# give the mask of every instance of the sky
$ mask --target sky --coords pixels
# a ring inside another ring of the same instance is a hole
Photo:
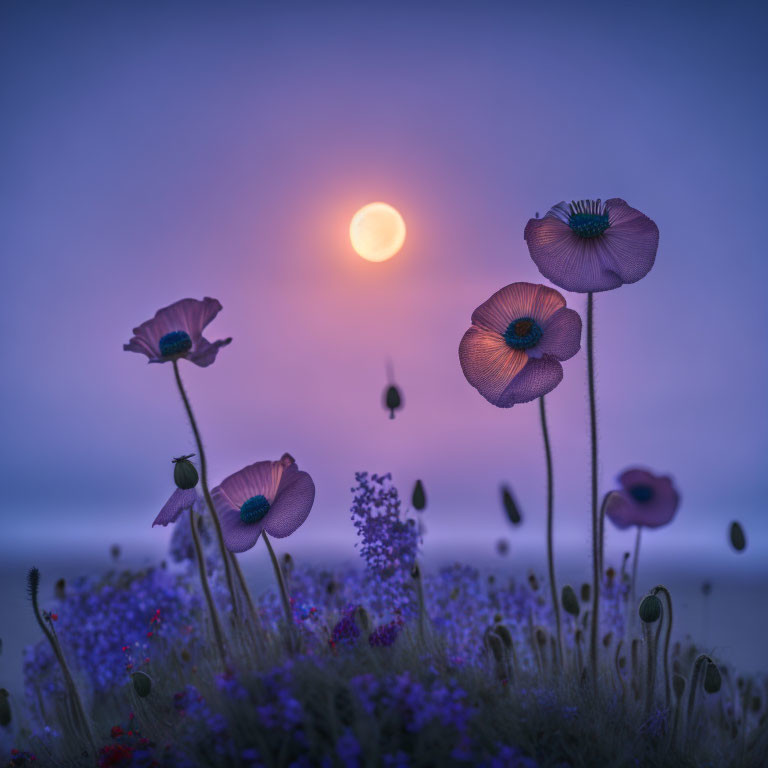
[[[683,500],[671,526],[647,534],[645,547],[700,568],[765,568],[768,434],[766,154],[766,9],[753,2],[703,7],[701,3],[396,3],[5,2],[0,6],[0,236],[3,338],[0,556],[107,547],[112,541],[160,552],[169,533],[149,526],[172,489],[170,458],[195,451],[170,368],[121,350],[133,328],[178,298],[216,296],[224,307],[206,335],[234,339],[209,369],[180,364],[208,451],[212,484],[247,464],[290,452],[316,481],[316,506],[289,546],[314,553],[353,551],[349,509],[355,470],[391,472],[406,497],[419,477],[428,491],[427,542],[490,555],[499,536],[511,538],[513,554],[544,547],[544,459],[536,403],[501,411],[487,403],[462,377],[457,348],[475,306],[513,281],[543,282],[521,237],[526,220],[563,199],[622,197],[655,220],[661,232],[656,265],[642,281],[595,297],[601,488],[608,491],[623,468],[635,464],[673,475]],[[555,464],[557,547],[586,556],[589,540],[588,425],[584,348],[565,365],[565,381],[547,398]],[[387,263],[365,263],[349,246],[348,222],[359,206],[385,200],[402,212],[409,233],[403,251]],[[391,422],[380,405],[390,359],[406,406]],[[498,501],[502,481],[515,489],[526,523],[510,532]],[[750,546],[740,559],[726,547],[726,529],[733,518],[744,523]],[[631,546],[632,534],[608,530],[609,557]],[[584,314],[585,295],[566,294],[568,305]]]

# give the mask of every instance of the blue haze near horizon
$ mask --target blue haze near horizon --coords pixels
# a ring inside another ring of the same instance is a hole
[[[528,218],[564,198],[621,196],[656,220],[662,233],[657,263],[646,279],[596,298],[602,488],[629,464],[674,475],[684,501],[673,525],[648,535],[643,545],[703,576],[712,568],[765,576],[767,472],[766,260],[766,9],[752,3],[711,6],[660,3],[614,4],[389,3],[376,7],[336,3],[7,3],[0,6],[0,236],[4,365],[0,380],[3,559],[32,559],[53,551],[85,557],[119,540],[134,551],[160,552],[167,533],[148,528],[171,489],[169,457],[195,450],[168,369],[121,350],[133,327],[179,297],[216,295],[225,308],[208,330],[208,338],[235,337],[210,369],[182,368],[206,439],[213,482],[250,462],[290,451],[317,481],[316,509],[287,545],[292,551],[335,552],[354,541],[348,510],[354,470],[392,471],[405,492],[422,476],[429,494],[429,536],[459,556],[470,536],[478,553],[508,534],[497,500],[500,482],[512,483],[527,517],[514,548],[543,547],[544,466],[535,406],[500,411],[487,404],[462,378],[456,350],[473,308],[501,286],[517,280],[544,282],[527,255],[521,232]],[[584,350],[548,399],[555,456],[558,548],[568,559],[588,552],[588,458]],[[345,229],[354,210],[378,198],[401,209],[410,232],[403,252],[385,264],[367,264],[352,253]],[[407,405],[393,422],[379,406],[390,356]],[[727,525],[738,517],[748,530],[749,550],[738,558],[726,545]],[[614,559],[632,544],[631,534],[609,530],[608,549]],[[583,313],[584,296],[567,294],[568,304]]]

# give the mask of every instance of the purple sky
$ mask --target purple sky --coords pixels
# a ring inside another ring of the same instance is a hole
[[[474,307],[507,282],[542,281],[521,238],[526,220],[564,198],[621,196],[656,220],[662,235],[656,265],[646,279],[595,299],[603,490],[630,463],[675,475],[684,503],[670,528],[649,534],[658,550],[735,562],[724,543],[729,520],[742,519],[751,543],[738,568],[765,555],[768,435],[765,286],[768,279],[766,197],[766,11],[752,2],[719,7],[654,4],[383,3],[371,10],[359,3],[6,2],[0,7],[0,247],[2,254],[2,546],[14,552],[67,542],[165,539],[148,525],[172,489],[170,457],[194,450],[168,366],[147,366],[143,357],[121,351],[134,326],[177,298],[211,295],[225,306],[207,335],[235,337],[209,370],[181,364],[208,448],[213,483],[249,462],[291,452],[317,482],[316,507],[290,546],[320,548],[353,541],[348,512],[354,470],[391,471],[407,492],[421,476],[431,498],[426,522],[434,541],[489,543],[507,532],[498,502],[498,483],[512,482],[528,522],[519,538],[543,547],[543,453],[535,404],[500,411],[483,400],[463,379],[456,350]],[[586,372],[584,351],[565,365],[565,382],[548,398],[555,459],[559,547],[587,552],[588,524]],[[346,227],[355,209],[372,200],[385,200],[401,210],[410,233],[403,252],[386,264],[366,263],[350,247]],[[387,358],[391,356],[407,407],[392,423],[380,407]],[[611,532],[609,551],[620,552],[632,536]],[[567,294],[568,305],[583,313],[584,295]]]

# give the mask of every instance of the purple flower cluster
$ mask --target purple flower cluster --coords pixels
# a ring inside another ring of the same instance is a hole
[[[358,472],[356,476],[357,486],[351,489],[354,495],[351,518],[360,538],[360,552],[366,563],[369,576],[377,581],[378,589],[371,607],[380,614],[408,615],[413,612],[414,595],[411,573],[419,551],[420,537],[418,527],[413,519],[404,519],[397,487],[392,484],[390,474],[381,475]]]

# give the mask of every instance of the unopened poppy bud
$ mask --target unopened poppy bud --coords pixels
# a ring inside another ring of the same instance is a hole
[[[412,506],[418,511],[422,511],[426,508],[427,502],[425,491],[421,479],[417,480],[412,493]]]
[[[494,631],[487,630],[484,639],[486,646],[493,656],[496,662],[502,662],[504,659],[504,647],[501,639]]]
[[[395,419],[395,411],[402,408],[402,397],[398,387],[393,384],[386,389],[384,399],[385,409],[390,411],[390,419]]]
[[[12,717],[9,699],[9,694],[7,690],[3,688],[0,688],[0,726],[9,726]]]
[[[139,697],[144,698],[150,694],[152,686],[152,681],[148,674],[141,671],[137,671],[132,674],[132,680],[135,691]]]
[[[519,525],[522,519],[520,511],[510,488],[506,485],[501,488],[502,500],[502,504],[505,512],[508,518],[513,525]]]
[[[730,531],[730,541],[734,549],[738,552],[743,551],[746,547],[746,537],[742,526],[737,521],[731,522]]]
[[[178,488],[184,490],[188,490],[193,488],[197,485],[199,478],[197,470],[189,460],[194,454],[173,458],[174,468],[174,481]]]
[[[641,602],[638,612],[641,619],[644,623],[652,623],[656,621],[661,617],[662,609],[661,601],[654,595],[647,595]]]
[[[511,648],[513,644],[513,640],[510,631],[505,625],[501,624],[495,627],[495,632],[501,639],[506,648]]]
[[[718,666],[714,662],[709,662],[706,667],[703,687],[706,692],[712,694],[716,693],[721,689],[722,679]]]
[[[673,674],[672,685],[676,698],[679,699],[682,697],[685,690],[686,684],[686,680],[682,675],[678,674]]]
[[[587,583],[582,583],[580,590],[580,596],[582,601],[586,603],[590,602],[591,590],[591,586]]]
[[[563,608],[566,612],[575,617],[579,616],[580,608],[579,602],[573,589],[570,585],[565,585],[562,590],[561,597]]]

